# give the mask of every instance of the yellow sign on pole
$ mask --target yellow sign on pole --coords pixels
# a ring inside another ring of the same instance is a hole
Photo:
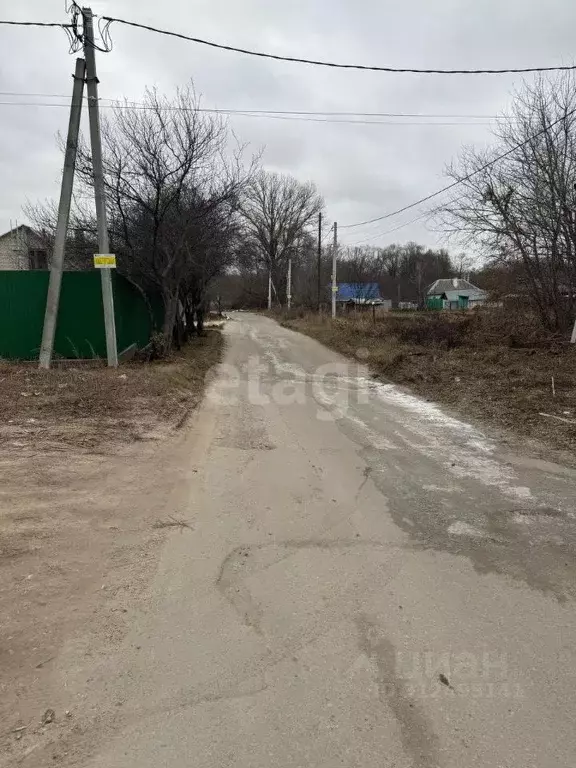
[[[116,256],[112,254],[94,254],[94,268],[116,268]]]

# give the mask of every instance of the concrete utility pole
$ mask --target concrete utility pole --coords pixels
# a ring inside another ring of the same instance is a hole
[[[69,122],[59,203],[57,225],[51,265],[39,362],[40,368],[49,369],[51,364],[59,304],[66,238],[69,221],[81,115],[85,75],[85,59],[77,58],[75,69]]]
[[[268,286],[268,310],[271,310],[272,306],[272,278],[271,267],[269,267]]]
[[[321,306],[321,266],[322,244],[322,212],[319,213],[318,230],[317,257],[317,296],[318,312],[320,312]]]
[[[576,344],[576,318],[575,318],[570,341],[572,344]],[[573,222],[572,222],[575,229],[576,229],[576,211],[574,211],[573,214]],[[575,193],[576,191],[576,183],[574,183],[573,186]]]
[[[99,253],[103,255],[109,254],[109,244],[106,217],[106,204],[103,172],[98,94],[98,82],[96,68],[93,21],[93,16],[91,8],[83,7],[84,51],[86,62],[87,92],[94,181]],[[103,268],[99,271],[101,275],[108,367],[117,367],[118,361],[111,268]]]
[[[287,284],[287,307],[289,311],[291,308],[291,301],[292,297],[291,293],[292,285],[292,259],[291,254],[288,259]]]
[[[333,242],[332,265],[332,319],[336,318],[336,309],[337,285],[337,259],[338,245],[337,222],[334,222],[333,229],[333,233],[334,237]]]

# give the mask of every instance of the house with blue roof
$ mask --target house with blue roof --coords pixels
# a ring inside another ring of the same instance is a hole
[[[354,283],[339,283],[336,298],[337,304],[352,305],[356,306],[361,305],[380,305],[385,303],[380,294],[379,284],[375,282],[358,282]]]

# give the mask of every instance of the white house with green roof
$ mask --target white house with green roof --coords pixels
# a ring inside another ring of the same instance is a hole
[[[488,301],[488,293],[474,285],[467,280],[459,278],[448,278],[446,279],[438,279],[427,289],[426,296],[426,306],[430,309],[468,309],[483,305]]]

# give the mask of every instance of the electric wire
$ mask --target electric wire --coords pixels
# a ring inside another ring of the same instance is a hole
[[[197,112],[233,116],[263,118],[296,122],[309,122],[333,124],[402,126],[423,127],[488,126],[494,123],[477,121],[471,122],[441,122],[437,121],[415,122],[410,122],[394,120],[366,120],[360,119],[318,118],[295,115],[280,115],[263,111],[249,111],[201,108],[190,108],[167,105],[160,107],[160,111],[172,111]],[[62,103],[38,102],[0,101],[0,106],[33,107],[64,108],[70,108],[70,104]],[[145,104],[100,103],[100,108],[116,110],[149,110],[156,108]]]
[[[64,28],[72,26],[66,23],[58,22],[45,22],[27,21],[5,20],[0,20],[0,25],[18,26],[31,27]]]
[[[288,62],[333,68],[406,74],[469,75],[477,75],[516,74],[576,70],[576,65],[516,68],[490,69],[436,69],[404,68],[333,62],[274,54],[222,44],[172,31],[120,18],[108,16],[103,16],[103,20],[153,32],[158,34],[177,38],[225,51],[234,52],[256,57]]]
[[[340,225],[340,229],[345,229],[367,225],[378,221],[382,221],[400,214],[434,198],[455,187],[470,180],[473,177],[486,170],[536,139],[545,134],[552,128],[576,112],[575,108],[523,141],[515,145],[505,152],[497,156],[480,167],[440,189],[418,200],[395,211],[362,222]]]
[[[387,236],[418,222],[427,217],[434,212],[434,208],[425,211],[416,217],[391,229],[381,232],[376,233],[360,241],[348,244],[346,244],[346,247],[357,247],[373,241]]]
[[[420,68],[382,66],[336,62],[275,54],[223,44],[173,31],[160,28],[121,18],[108,16],[100,16],[99,29],[104,46],[94,46],[102,52],[110,52],[112,48],[112,41],[109,30],[111,24],[115,23],[152,32],[157,34],[176,38],[217,49],[260,58],[332,68],[402,74],[441,75],[494,75],[540,73],[549,72],[576,71],[576,65],[562,65],[506,68],[466,69]],[[0,24],[16,26],[61,27],[67,31],[71,29],[77,45],[81,36],[78,30],[78,20],[82,15],[82,9],[74,2],[64,4],[67,12],[72,15],[72,23],[20,21],[14,20],[0,20]]]
[[[459,119],[482,120],[509,120],[508,116],[495,114],[468,114],[434,113],[380,112],[366,112],[317,110],[313,111],[303,110],[282,110],[242,108],[220,109],[216,108],[209,110],[199,107],[196,111],[205,111],[231,113],[245,113],[290,116],[366,117],[404,118],[417,119]],[[67,94],[28,92],[0,91],[0,96],[23,97],[68,98]],[[124,103],[116,99],[100,97],[100,101],[113,101],[124,107]],[[142,106],[141,102],[129,100],[126,103]],[[179,107],[167,107],[175,110]]]

